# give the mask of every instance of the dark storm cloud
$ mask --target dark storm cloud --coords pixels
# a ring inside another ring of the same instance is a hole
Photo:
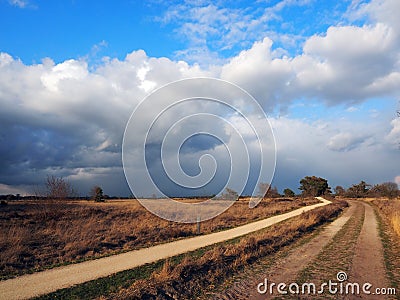
[[[47,174],[65,177],[77,186],[82,194],[86,194],[93,184],[105,185],[105,192],[112,195],[129,194],[123,173],[121,159],[122,139],[126,123],[135,106],[152,90],[174,80],[197,76],[212,76],[232,81],[252,94],[268,113],[279,107],[290,107],[295,99],[319,101],[328,107],[356,105],[370,99],[382,97],[382,101],[388,98],[399,97],[400,75],[399,0],[376,1],[357,7],[357,12],[350,12],[356,17],[369,17],[369,22],[362,26],[331,26],[326,33],[309,37],[304,44],[301,54],[293,57],[279,56],[272,50],[272,40],[266,37],[223,64],[207,69],[181,61],[148,57],[144,51],[133,51],[123,60],[105,58],[102,64],[93,69],[83,60],[69,60],[56,64],[48,58],[37,64],[27,65],[5,53],[0,53],[0,183],[3,191],[9,191],[14,186],[27,186],[42,183]],[[278,146],[278,169],[275,180],[279,185],[292,187],[298,176],[317,175],[332,178],[338,182],[350,182],[367,174],[369,180],[376,182],[392,180],[399,175],[397,145],[400,140],[400,124],[395,117],[381,112],[382,120],[372,119],[368,116],[355,120],[343,118],[332,119],[322,114],[317,122],[288,118],[272,119]],[[199,137],[187,142],[182,149],[182,162],[189,174],[196,174],[199,155],[209,150],[222,157],[226,154],[217,142]],[[133,134],[139,141],[146,133],[147,129],[139,126]],[[195,122],[189,127],[200,128],[214,125]],[[154,134],[156,141],[166,132],[164,128]],[[184,116],[190,109],[186,108],[175,115]],[[191,106],[194,111],[203,105]],[[135,170],[139,175],[146,170]],[[217,126],[222,134],[225,128]]]

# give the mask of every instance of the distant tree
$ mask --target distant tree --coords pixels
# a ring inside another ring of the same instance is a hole
[[[374,197],[386,197],[390,199],[393,199],[399,196],[399,191],[398,186],[396,183],[392,182],[386,182],[384,183],[375,185],[368,191],[368,195]]]
[[[285,188],[283,192],[285,197],[294,197],[295,195],[294,191],[289,188]]]
[[[282,196],[280,195],[276,186],[272,187],[270,187],[266,194],[266,197],[271,198],[277,198]]]
[[[271,186],[269,183],[265,183],[261,182],[259,184],[259,196],[263,198],[276,198],[281,196],[278,191],[277,187],[276,186],[272,187]]]
[[[299,188],[304,196],[319,196],[332,193],[331,192],[331,191],[327,180],[320,177],[312,176],[306,176],[306,177],[300,180],[300,188]]]
[[[263,198],[265,198],[267,195],[268,191],[270,188],[270,184],[268,183],[260,182],[258,186],[259,192],[259,196]]]
[[[369,190],[371,186],[364,181],[362,181],[358,184],[355,184],[353,185],[347,190],[346,195],[347,197],[358,198],[366,197]]]
[[[380,185],[384,186],[383,187],[383,196],[390,198],[388,199],[393,199],[399,196],[399,191],[398,186],[396,183],[392,182],[386,182]]]
[[[344,196],[346,194],[346,190],[341,186],[336,186],[334,190],[335,190],[335,195],[338,196]]]
[[[382,187],[380,184],[377,184],[373,186],[368,190],[368,196],[371,197],[382,197],[383,192]]]
[[[102,188],[98,186],[94,186],[91,190],[90,195],[91,193],[91,198],[96,202],[103,202],[104,200],[103,192]]]
[[[49,199],[56,200],[63,200],[76,196],[76,192],[75,192],[70,183],[61,177],[56,177],[52,175],[53,176],[47,176],[45,184],[46,194],[45,196]]]
[[[222,199],[227,200],[236,200],[234,201],[238,200],[239,196],[237,192],[236,191],[232,189],[227,187],[225,190],[225,194],[224,192],[221,196]]]

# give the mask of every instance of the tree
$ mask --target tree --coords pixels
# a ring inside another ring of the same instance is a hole
[[[341,186],[336,186],[334,190],[335,190],[335,195],[338,196],[344,196],[346,194],[346,190]]]
[[[102,188],[98,186],[94,186],[91,190],[91,198],[96,202],[104,202],[104,199],[103,192]]]
[[[267,183],[260,182],[258,186],[259,190],[259,195],[262,199],[263,198],[267,197],[267,194],[270,187],[270,185],[271,184]]]
[[[283,192],[285,197],[294,197],[295,195],[294,191],[289,188],[285,188]]]
[[[368,196],[371,197],[382,197],[383,192],[382,187],[380,184],[375,184],[377,185],[372,186],[372,188],[368,190]]]
[[[386,182],[382,184],[381,184],[383,188],[383,196],[390,198],[388,199],[393,199],[399,196],[399,191],[398,186],[396,183],[392,182]]]
[[[368,195],[374,197],[386,197],[390,199],[394,199],[395,198],[399,195],[399,191],[398,186],[396,183],[392,182],[386,182],[384,183],[375,185],[368,191]]]
[[[364,181],[362,181],[358,184],[355,184],[353,185],[347,190],[346,195],[347,197],[358,198],[366,197],[370,187],[372,186],[368,184]]]
[[[221,196],[222,199],[230,200],[234,200],[234,201],[238,200],[239,196],[237,192],[236,191],[232,189],[227,187],[225,190],[225,194],[224,192]]]
[[[75,196],[76,194],[70,183],[61,177],[56,177],[52,175],[50,176],[48,175],[45,182],[46,196],[48,199],[57,200],[64,200]]]
[[[277,198],[282,196],[280,195],[276,186],[272,187],[270,187],[266,194],[266,197],[271,198]]]
[[[260,197],[265,198],[277,198],[281,196],[278,191],[277,187],[276,186],[272,187],[271,186],[269,183],[266,183],[260,182],[258,188],[259,186],[259,193]]]
[[[312,196],[314,197],[332,193],[329,186],[327,180],[320,177],[312,176],[307,176],[301,180],[300,181],[301,186],[299,188],[304,196]]]

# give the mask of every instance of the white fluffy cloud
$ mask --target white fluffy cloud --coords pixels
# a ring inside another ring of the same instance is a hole
[[[351,12],[352,18],[361,19],[365,18],[366,16],[370,18],[372,22],[381,22],[386,24],[393,28],[398,36],[400,29],[400,21],[398,17],[396,12],[400,10],[400,5],[399,1],[395,0],[375,0],[371,1],[353,1],[355,4]]]
[[[397,87],[400,85],[400,74],[399,47],[394,29],[380,22],[372,26],[354,27],[356,26],[330,27],[324,36],[316,35],[309,38],[303,48],[303,54],[295,57],[276,57],[271,49],[272,41],[267,38],[260,42],[256,42],[251,49],[241,52],[238,56],[233,58],[222,68],[221,77],[239,84],[246,88],[255,95],[260,102],[264,103],[266,108],[271,108],[279,101],[281,105],[287,104],[294,99],[303,97],[318,98],[329,104],[350,103],[361,102],[368,98],[399,94]]]
[[[387,134],[386,138],[387,142],[393,145],[400,146],[400,118],[397,118],[391,121],[392,128],[391,131]]]
[[[105,191],[111,194],[129,194],[121,167],[121,149],[122,137],[126,123],[135,106],[151,91],[174,80],[198,76],[211,76],[231,81],[246,89],[259,101],[268,114],[278,107],[290,108],[294,100],[316,100],[330,107],[344,106],[343,112],[359,114],[358,104],[370,99],[400,97],[400,61],[399,22],[396,14],[399,1],[378,0],[358,7],[358,12],[369,15],[374,21],[363,26],[331,26],[326,33],[309,37],[304,44],[301,55],[293,56],[281,56],[282,52],[273,50],[271,38],[265,37],[224,63],[206,67],[166,58],[149,57],[142,49],[129,53],[124,60],[106,58],[93,71],[85,60],[69,60],[56,64],[48,57],[38,64],[27,65],[6,53],[0,53],[0,158],[0,191],[9,190],[10,186],[39,184],[47,173],[65,176],[78,185],[82,194],[88,193],[91,184],[103,184]],[[294,185],[301,176],[313,174],[331,178],[341,185],[363,178],[376,182],[391,180],[398,174],[397,146],[400,136],[400,119],[394,119],[385,112],[383,120],[361,118],[353,120],[346,117],[333,120],[327,115],[321,115],[319,121],[311,122],[289,116],[273,120],[278,149],[277,183],[283,187]],[[216,24],[225,18],[227,12],[220,11],[215,20],[203,20],[204,26],[210,21]],[[241,29],[232,27],[227,34],[236,37]],[[203,12],[198,18],[208,18],[213,17]],[[143,135],[143,128],[137,128],[136,135]],[[187,25],[184,30],[198,30]],[[209,32],[215,28],[205,27]]]
[[[389,93],[394,91],[378,88],[386,88],[387,84],[381,82],[399,71],[398,66],[398,50],[394,33],[392,28],[380,23],[372,26],[357,27],[353,26],[339,27],[330,27],[325,36],[313,36],[305,43],[303,56],[295,59],[298,86],[308,91],[311,95],[324,98],[331,102],[352,101],[359,101],[369,97],[378,96]]]
[[[348,132],[344,132],[335,135],[331,137],[327,145],[329,149],[336,151],[349,151],[361,145],[368,137],[356,135]]]
[[[392,180],[398,173],[399,163],[396,157],[399,153],[385,137],[390,131],[390,127],[386,120],[375,119],[368,122],[364,120],[336,119],[329,118],[312,122],[284,117],[276,119],[271,119],[277,142],[278,153],[278,160],[275,178],[275,182],[278,186],[296,188],[300,179],[308,175],[315,175],[327,178],[332,185],[348,186],[363,180],[372,183],[378,183]]]
[[[88,75],[87,66],[86,62],[81,62],[71,59],[57,65],[53,67],[47,72],[43,74],[40,78],[43,84],[49,91],[54,92],[59,92],[59,85],[60,81],[69,80],[82,80]]]
[[[81,185],[82,193],[86,193],[85,181],[93,182],[95,178],[105,178],[105,174],[115,174],[115,169],[119,169],[116,180],[106,180],[109,189],[116,193],[124,180],[121,167],[121,143],[125,125],[133,109],[143,98],[150,89],[181,78],[205,74],[197,67],[192,67],[183,62],[174,62],[165,58],[150,58],[143,51],[131,52],[123,61],[115,59],[107,61],[95,71],[89,71],[86,61],[70,60],[55,65],[51,59],[44,59],[41,64],[27,65],[5,53],[0,54],[0,100],[2,108],[0,113],[1,119],[0,139],[1,167],[0,182],[7,184],[39,184],[47,174],[56,174],[70,178],[79,184],[78,177],[84,181]],[[126,184],[122,184],[126,195]],[[93,174],[93,179],[86,174]]]
[[[22,0],[9,0],[10,5],[16,6],[20,8],[26,8],[29,3],[28,1]]]
[[[238,56],[231,59],[230,62],[223,66],[221,72],[221,78],[231,81],[241,86],[250,92],[259,101],[263,104],[266,109],[271,110],[278,101],[287,101],[291,99],[284,98],[284,94],[287,93],[287,86],[290,79],[294,74],[290,59],[286,58],[274,58],[271,52],[272,41],[266,37],[263,41],[255,43],[251,49],[241,52]]]

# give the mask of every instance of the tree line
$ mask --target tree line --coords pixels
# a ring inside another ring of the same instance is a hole
[[[372,197],[370,198],[383,197],[393,199],[400,196],[398,185],[393,182],[386,182],[379,184],[371,185],[362,180],[359,184],[354,184],[347,189],[341,186],[334,187],[334,195],[326,179],[315,176],[306,176],[300,180],[299,195],[289,188],[285,188],[282,195],[279,193],[277,187],[273,187],[266,183],[260,183],[259,190],[265,198],[290,197],[300,196],[309,197],[313,197],[333,195],[338,197],[353,198],[361,198]],[[110,197],[103,194],[103,190],[100,186],[96,185],[92,187],[89,193],[89,197],[79,197],[70,182],[61,177],[47,176],[44,187],[44,191],[40,192],[35,192],[35,198],[42,198],[54,200],[81,199],[91,199],[97,202],[103,202],[108,199],[121,197]],[[227,199],[237,200],[240,197],[234,189],[227,188],[226,192],[221,195]],[[29,199],[33,196],[23,197],[19,195],[0,195],[0,200],[10,200]]]
[[[379,184],[371,185],[362,180],[359,184],[354,184],[347,189],[341,186],[336,186],[334,189],[334,195],[326,179],[315,176],[307,176],[300,180],[300,188],[299,186],[300,193],[296,196],[306,196],[313,197],[333,195],[338,197],[355,198],[363,198],[372,197],[370,198],[384,197],[392,199],[400,197],[400,192],[397,184],[393,182],[386,182]],[[268,186],[267,191],[264,196],[265,198],[286,197],[293,197],[296,195],[294,191],[288,188],[284,189],[282,195],[278,192],[277,188]],[[259,188],[265,190],[265,184],[261,184]]]
[[[336,196],[352,198],[362,198],[369,197],[373,198],[378,197],[386,197],[390,199],[398,198],[400,195],[397,183],[391,182],[386,182],[379,184],[373,185],[367,184],[364,180],[359,183],[353,185],[347,189],[346,189],[341,186],[335,186],[335,194]]]

